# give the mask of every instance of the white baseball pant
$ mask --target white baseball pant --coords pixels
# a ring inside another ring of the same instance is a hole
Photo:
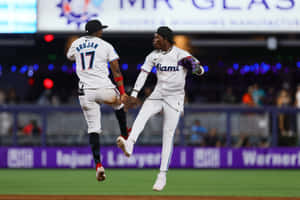
[[[169,165],[173,150],[173,140],[175,132],[179,119],[180,115],[180,111],[174,108],[164,100],[157,100],[147,99],[144,103],[135,121],[134,121],[130,135],[128,139],[136,142],[140,134],[143,130],[147,121],[149,120],[149,118],[163,110],[164,117],[163,126],[163,136],[162,145],[161,160],[160,171],[168,171]]]
[[[113,107],[115,109],[119,109],[123,107],[123,104],[121,104],[120,97],[118,90],[115,88],[100,88],[98,89],[85,89],[84,91],[84,95],[80,96],[79,97],[80,104],[86,120],[88,127],[88,133],[96,133],[100,134],[102,132],[101,121],[101,117],[100,104],[104,103],[109,105]]]

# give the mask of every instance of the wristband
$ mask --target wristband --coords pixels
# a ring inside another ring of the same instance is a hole
[[[125,92],[124,85],[120,85],[122,86],[118,86],[118,89],[121,95],[125,94]]]
[[[116,77],[114,78],[115,82],[118,82],[123,80],[123,76],[118,76],[120,77]]]
[[[131,94],[131,96],[136,98],[138,94],[138,91],[134,90],[133,90]]]

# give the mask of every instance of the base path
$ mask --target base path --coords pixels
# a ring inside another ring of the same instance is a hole
[[[0,195],[0,200],[100,200],[98,199],[105,200],[300,200],[300,197],[242,197],[220,196],[121,196],[113,195],[115,196],[103,195]]]

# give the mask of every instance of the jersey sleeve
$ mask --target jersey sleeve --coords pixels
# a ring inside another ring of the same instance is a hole
[[[179,51],[178,57],[178,61],[184,58],[191,57],[192,55],[188,52],[184,50],[180,50],[182,51]]]
[[[76,51],[75,47],[74,42],[73,42],[68,50],[67,54],[67,58],[72,61],[76,60],[75,59],[75,55]]]
[[[108,61],[111,62],[115,60],[119,59],[119,57],[117,53],[112,45],[108,44]]]
[[[155,65],[153,59],[153,54],[150,54],[146,57],[145,62],[142,66],[141,69],[149,73],[150,73],[154,65]]]

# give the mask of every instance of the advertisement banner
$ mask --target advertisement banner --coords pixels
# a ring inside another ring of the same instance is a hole
[[[266,148],[262,149],[256,148],[208,148],[186,147],[175,147],[170,164],[170,168],[260,168],[300,168],[300,148]],[[12,147],[10,148],[0,147],[0,168],[94,168],[93,157],[89,147],[32,147]],[[103,166],[110,168],[159,168],[161,156],[161,147],[143,147],[139,146],[135,147],[134,152],[130,158],[126,157],[121,150],[114,146],[101,148],[101,155]]]
[[[193,32],[247,32],[251,31],[256,32],[283,32],[300,31],[300,2],[295,0],[191,0],[92,0],[88,1],[78,0],[55,0],[51,1],[39,0],[38,5],[38,31],[83,31],[86,21],[97,18],[109,27],[106,31],[115,31],[137,32],[152,31],[156,30],[158,26],[166,25],[171,27],[174,31]]]
[[[37,0],[0,0],[0,33],[35,33],[37,28]]]

